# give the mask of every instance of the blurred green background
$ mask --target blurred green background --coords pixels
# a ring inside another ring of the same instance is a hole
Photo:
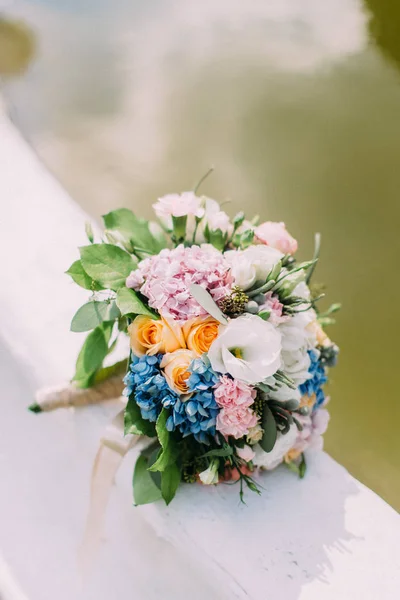
[[[122,204],[148,216],[157,195],[187,189],[213,164],[217,169],[202,191],[222,202],[229,201],[224,207],[231,214],[240,209],[261,214],[264,220],[284,220],[290,232],[300,241],[300,257],[311,257],[314,231],[322,231],[323,251],[315,279],[328,285],[328,301],[342,301],[343,309],[329,333],[341,347],[340,366],[331,373],[331,425],[326,437],[326,450],[354,475],[400,509],[400,451],[397,355],[400,326],[398,310],[400,279],[398,272],[400,209],[400,4],[390,0],[256,0],[247,4],[243,0],[203,1],[65,0],[15,1],[0,16],[0,66],[3,92],[13,120],[71,194],[94,217]]]

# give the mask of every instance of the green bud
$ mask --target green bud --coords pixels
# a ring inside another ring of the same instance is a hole
[[[94,241],[94,236],[92,226],[90,222],[86,221],[85,224],[85,231],[88,239],[90,243],[93,243]]]
[[[258,304],[254,301],[250,301],[246,304],[245,309],[245,311],[250,313],[253,314],[257,314],[258,312]]]
[[[282,263],[283,262],[279,261],[278,262],[274,267],[269,274],[267,278],[267,281],[274,280],[276,281],[277,280],[282,268]]]
[[[242,224],[245,218],[245,215],[243,211],[240,211],[240,212],[236,214],[233,220],[234,230],[236,231]]]
[[[253,241],[254,237],[254,230],[249,229],[242,233],[240,237],[240,245],[241,249],[244,249],[251,245]]]

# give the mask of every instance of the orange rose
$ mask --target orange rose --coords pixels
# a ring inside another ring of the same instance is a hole
[[[199,356],[208,351],[213,341],[217,338],[218,334],[219,322],[210,316],[203,317],[205,316],[192,319],[186,322],[183,327],[183,333],[186,341],[187,347]]]
[[[172,352],[180,348],[185,347],[185,342],[181,328],[175,323],[167,319],[155,320],[143,315],[138,315],[128,327],[132,351],[137,356],[141,356],[145,354],[152,355],[159,353]]]
[[[195,353],[190,350],[180,349],[173,352],[165,354],[160,364],[161,369],[163,369],[165,377],[171,389],[179,394],[185,394],[188,392],[187,381],[190,375],[188,368],[193,359],[196,357]]]

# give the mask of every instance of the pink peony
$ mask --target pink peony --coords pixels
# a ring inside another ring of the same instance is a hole
[[[257,424],[258,418],[254,411],[246,407],[241,406],[233,408],[224,408],[218,413],[216,425],[217,430],[222,433],[225,437],[232,436],[236,439],[238,439],[248,434],[249,430]]]
[[[298,245],[296,240],[289,234],[284,223],[282,222],[264,222],[255,229],[255,236],[258,241],[274,248],[285,254],[294,254],[297,250]]]
[[[204,210],[201,206],[201,199],[197,197],[194,193],[189,191],[181,194],[170,194],[158,199],[158,202],[153,205],[156,214],[159,218],[178,217],[193,215],[199,218],[204,217]]]
[[[238,407],[246,408],[252,405],[256,396],[256,390],[246,383],[231,378],[226,375],[220,377],[220,381],[216,386],[214,392],[215,399],[218,405],[222,408],[232,410]]]
[[[207,313],[190,294],[189,287],[192,283],[199,284],[209,291],[213,299],[217,302],[230,293],[233,281],[229,265],[221,253],[211,246],[207,245],[187,247],[181,245],[174,249],[164,249],[157,255],[146,259],[140,262],[137,270],[132,272],[128,277],[126,281],[127,286],[138,290],[148,298],[150,306],[159,311],[162,316],[171,318],[181,324],[187,320]]]
[[[269,311],[270,313],[269,321],[274,325],[278,325],[289,320],[290,316],[286,315],[282,315],[283,304],[279,302],[279,298],[276,296],[274,296],[272,292],[269,292],[264,295],[265,297],[264,303],[259,306],[259,312],[265,311]]]

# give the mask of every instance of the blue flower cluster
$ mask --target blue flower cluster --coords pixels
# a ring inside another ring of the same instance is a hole
[[[189,366],[189,370],[191,374],[188,380],[188,387],[189,391],[194,391],[207,390],[213,387],[218,381],[219,377],[211,367],[209,360],[204,354],[202,358],[194,359]]]
[[[188,389],[193,395],[184,402],[178,397],[175,402],[163,401],[163,406],[172,408],[172,412],[167,421],[166,426],[169,431],[177,429],[182,433],[183,437],[193,435],[198,442],[209,444],[209,436],[215,435],[216,431],[216,419],[219,409],[214,397],[212,389],[218,380],[218,376],[212,369],[206,357],[193,360],[189,367],[190,376],[188,380]]]
[[[183,401],[178,397],[172,408],[172,413],[169,417],[166,424],[168,431],[174,431],[177,427],[185,438],[192,434],[198,442],[209,444],[209,436],[215,435],[216,431],[216,418],[219,411],[219,408],[216,402],[212,390],[195,392],[188,400]]]
[[[124,379],[125,387],[123,394],[128,397],[134,392],[135,394],[135,400],[139,407],[143,418],[152,422],[156,421],[160,413],[164,403],[175,403],[178,397],[170,388],[159,367],[162,358],[161,354],[153,356],[145,355],[141,357],[134,356],[130,365],[130,370]]]
[[[188,390],[192,394],[188,399],[184,400],[170,388],[160,369],[161,355],[149,356],[145,355],[141,357],[133,357],[128,374],[124,377],[125,388],[123,394],[128,397],[134,392],[135,400],[139,407],[143,418],[152,422],[156,421],[163,407],[170,409],[171,413],[166,424],[168,431],[179,430],[183,436],[193,435],[198,442],[209,443],[209,437],[216,434],[216,418],[219,411],[212,389],[218,380],[218,376],[212,369],[209,363],[201,358],[193,360],[189,367],[190,375],[188,382]]]
[[[325,369],[320,360],[320,353],[315,350],[309,350],[308,352],[310,359],[310,365],[309,370],[310,378],[300,385],[299,388],[301,395],[307,394],[310,398],[314,393],[316,397],[316,402],[313,409],[319,408],[325,402],[325,396],[322,387],[327,381],[327,377]]]

